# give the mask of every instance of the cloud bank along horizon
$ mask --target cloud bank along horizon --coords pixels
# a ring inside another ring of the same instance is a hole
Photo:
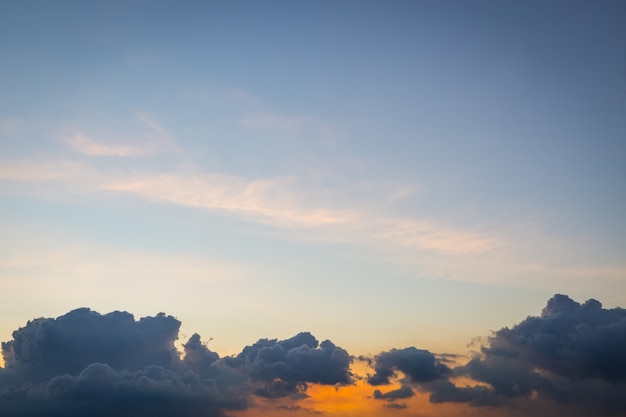
[[[181,352],[175,346],[181,322],[163,313],[135,320],[131,313],[117,311],[103,315],[84,307],[55,318],[36,318],[13,332],[13,340],[1,343],[5,367],[0,369],[0,414],[8,416],[150,415],[159,416],[187,416],[260,415],[286,412],[305,415],[323,412],[315,409],[356,387],[351,401],[365,403],[373,415],[383,410],[390,415],[424,407],[417,400],[427,401],[434,412],[447,404],[468,404],[472,412],[506,416],[522,413],[544,416],[623,416],[626,411],[626,312],[623,308],[604,309],[599,301],[591,299],[581,304],[564,295],[557,294],[549,300],[539,316],[529,316],[519,323],[493,332],[471,356],[434,352],[414,346],[393,348],[369,357],[356,357],[329,340],[320,341],[306,330],[284,340],[264,338],[243,348],[239,354],[221,357],[210,349],[197,333],[183,342]],[[341,415],[368,415],[361,410],[344,409]],[[333,387],[334,392],[323,397],[317,393],[324,386]]]

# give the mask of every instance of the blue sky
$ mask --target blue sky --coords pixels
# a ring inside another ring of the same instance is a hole
[[[213,349],[228,354],[257,337],[287,337],[302,329],[323,335],[357,352],[368,353],[404,343],[445,350],[461,350],[470,339],[537,313],[553,293],[566,293],[578,299],[597,298],[608,306],[626,305],[626,48],[625,6],[620,2],[380,2],[356,1],[282,2],[128,2],[6,2],[0,6],[0,227],[0,286],[1,340],[31,317],[57,315],[83,305],[105,312],[120,308],[142,316],[162,311],[178,316],[189,330],[214,336]]]

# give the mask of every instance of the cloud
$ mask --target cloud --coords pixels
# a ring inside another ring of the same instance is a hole
[[[429,386],[432,401],[468,402],[474,405],[508,404],[520,400],[549,402],[566,405],[576,404],[576,413],[583,415],[626,415],[626,354],[626,310],[620,308],[604,309],[598,301],[591,299],[581,304],[564,295],[557,294],[548,301],[540,316],[531,316],[511,328],[505,327],[494,333],[483,348],[481,354],[455,370],[455,374],[467,376],[488,386],[457,387],[446,381],[440,381]]]
[[[218,354],[209,350],[206,345],[202,343],[200,335],[195,332],[183,346],[184,350],[184,362],[189,368],[197,370],[202,374],[210,373],[211,365],[216,362],[219,358]]]
[[[291,404],[293,405],[280,405],[275,407],[276,410],[280,410],[284,411],[293,412],[300,414],[304,414],[302,413],[305,412],[309,414],[324,414],[320,411],[319,411],[309,408],[303,407],[299,405]]]
[[[177,337],[180,322],[173,317],[160,314],[155,317],[147,317],[136,322],[131,314],[124,312],[115,312],[103,315],[82,307],[56,319],[41,318],[30,321],[27,325],[13,333],[13,340],[2,344],[2,351],[5,362],[6,369],[29,381],[39,382],[64,373],[76,374],[94,362],[104,362],[117,369],[136,370],[152,365],[171,367],[178,356],[173,343]]]
[[[198,334],[193,334],[183,345],[183,352],[179,352],[174,344],[178,337],[180,321],[163,313],[135,320],[131,313],[117,311],[102,315],[87,308],[81,308],[56,318],[40,318],[29,321],[25,326],[13,332],[13,339],[1,344],[5,367],[0,369],[0,415],[15,416],[101,416],[118,415],[122,417],[140,415],[169,416],[223,416],[225,410],[240,410],[252,406],[252,394],[273,398],[289,396],[295,399],[306,397],[307,383],[329,385],[352,383],[349,369],[351,358],[346,352],[329,341],[320,342],[307,331],[282,341],[263,339],[244,349],[238,356],[221,358],[207,347]]]
[[[104,186],[105,189],[135,194],[154,201],[164,201],[179,205],[224,211],[238,215],[249,221],[262,223],[283,228],[308,231],[311,237],[320,236],[309,229],[316,228],[325,228],[322,239],[399,246],[450,254],[472,254],[490,251],[500,245],[494,239],[475,233],[444,227],[433,222],[380,216],[360,210],[338,209],[323,205],[316,207],[304,200],[295,177],[277,177],[252,180],[223,174],[203,175],[172,175],[164,174],[139,177],[112,182]]]
[[[143,154],[141,147],[119,144],[106,144],[87,137],[83,132],[77,132],[65,138],[65,144],[69,146],[75,152],[91,156],[134,156]]]
[[[74,416],[139,415],[222,416],[229,411],[255,407],[255,401],[272,406],[276,410],[300,412],[307,403],[310,386],[331,388],[356,384],[360,380],[350,370],[353,358],[348,352],[327,340],[320,342],[310,333],[303,332],[285,340],[261,339],[243,349],[238,355],[222,357],[209,349],[198,334],[193,334],[182,346],[182,353],[175,346],[181,322],[163,313],[137,320],[128,312],[117,311],[103,315],[83,307],[55,319],[38,317],[13,333],[13,339],[1,345],[6,368],[0,368],[0,415],[39,416]],[[405,409],[407,404],[394,401],[415,397],[416,391],[429,394],[430,403],[465,403],[475,407],[488,406],[525,415],[556,416],[624,416],[626,412],[626,311],[621,308],[606,309],[594,299],[581,304],[564,295],[556,295],[548,301],[540,316],[530,316],[518,324],[495,331],[478,354],[462,365],[451,368],[451,358],[461,358],[411,347],[384,351],[368,361],[375,371],[366,381],[375,386],[401,382],[400,388],[374,391],[372,400],[386,400],[383,407]]]
[[[368,384],[376,386],[401,381],[403,387],[384,393],[379,390],[374,391],[373,398],[391,400],[413,396],[413,387],[430,394],[430,403],[466,403],[472,406],[487,406],[504,408],[527,414],[547,416],[571,415],[580,416],[626,416],[626,310],[621,308],[604,309],[598,300],[591,299],[581,304],[564,295],[557,294],[548,301],[540,316],[530,316],[521,323],[495,331],[478,354],[462,365],[451,368],[452,360],[457,363],[461,357],[444,354],[436,355],[428,351],[415,348],[393,349],[379,354],[369,361],[376,372],[368,377]]]
[[[454,254],[475,254],[487,252],[498,247],[499,243],[492,238],[478,234],[444,227],[428,221],[421,220],[394,218],[384,218],[375,223],[378,227],[373,233],[373,237],[407,247],[416,247],[425,250],[431,250],[443,253]]]
[[[136,321],[130,313],[117,311],[103,315],[82,307],[55,319],[45,318],[34,319],[13,333],[13,340],[1,344],[6,368],[0,370],[0,415],[80,416],[85,415],[104,416],[113,414],[122,416],[143,415],[219,416],[222,409],[244,409],[247,403],[245,389],[232,389],[244,380],[236,371],[214,365],[219,357],[202,345],[196,334],[184,345],[186,355],[182,360],[174,345],[181,322],[162,313]]]
[[[162,202],[199,209],[230,216],[247,222],[269,226],[287,238],[356,245],[366,250],[374,250],[377,257],[401,268],[417,269],[431,276],[474,281],[502,281],[505,273],[508,281],[529,272],[523,265],[515,265],[514,259],[505,257],[509,242],[501,240],[489,233],[456,227],[425,219],[395,216],[346,203],[340,206],[322,190],[295,177],[286,176],[252,178],[223,174],[204,174],[200,172],[175,173],[138,173],[116,167],[89,167],[82,163],[67,161],[54,163],[36,162],[0,163],[0,177],[12,180],[33,182],[33,186],[46,185],[35,189],[20,187],[16,192],[35,192],[57,199],[77,191],[81,193],[103,193],[107,198],[114,192],[134,195],[151,202]],[[47,182],[53,180],[64,187],[50,188]],[[562,275],[563,270],[545,272],[551,276]],[[424,252],[424,256],[415,256],[415,250]],[[544,285],[547,279],[534,285]]]
[[[407,404],[403,403],[396,403],[393,402],[382,405],[384,406],[384,407],[392,409],[404,409],[408,408]]]
[[[231,366],[245,371],[252,379],[260,384],[255,392],[259,395],[271,398],[281,397],[291,395],[302,395],[306,389],[306,383],[315,383],[328,385],[347,384],[352,383],[352,376],[350,372],[351,356],[343,349],[326,340],[320,343],[309,332],[303,332],[289,339],[279,341],[275,339],[262,339],[247,347],[236,357],[228,361]]]
[[[240,409],[246,406],[244,401],[236,398],[230,399],[221,392],[214,380],[202,380],[193,372],[180,373],[156,365],[152,365],[138,371],[116,370],[106,364],[92,363],[76,376],[65,375],[52,378],[46,386],[43,395],[55,400],[61,406],[59,411],[66,412],[68,406],[93,415],[160,415],[164,416],[179,415],[197,416],[220,415],[221,408]],[[98,404],[97,409],[91,404]]]
[[[396,372],[401,371],[412,383],[422,383],[444,378],[451,372],[450,368],[435,357],[431,352],[413,347],[409,347],[402,349],[393,349],[389,351],[380,353],[375,359],[375,374],[368,377],[368,382],[372,385],[381,385],[390,383],[390,378],[396,376]]]
[[[484,386],[465,386],[459,387],[449,380],[438,380],[430,383],[423,389],[431,393],[429,398],[431,403],[442,403],[446,402],[467,403],[473,406],[499,406],[503,404],[503,400],[496,395],[491,388]]]
[[[139,127],[133,132],[111,135],[77,131],[65,137],[66,145],[76,153],[59,160],[0,161],[0,178],[14,182],[25,181],[31,183],[27,188],[15,183],[6,188],[12,192],[54,199],[72,199],[77,195],[94,194],[108,198],[114,193],[132,194],[150,202],[161,202],[219,212],[252,223],[270,226],[287,238],[355,245],[363,249],[375,251],[378,258],[402,270],[418,271],[422,276],[479,282],[515,282],[542,288],[555,288],[554,279],[583,281],[593,278],[618,280],[624,277],[625,267],[618,262],[614,265],[586,265],[575,260],[566,264],[554,257],[543,260],[532,255],[548,246],[558,247],[559,253],[567,253],[569,248],[578,249],[575,243],[557,241],[541,231],[527,231],[533,228],[526,224],[506,228],[501,222],[480,228],[465,227],[418,215],[401,216],[388,211],[395,201],[413,190],[404,184],[396,185],[371,179],[367,181],[337,181],[331,173],[327,173],[327,182],[300,173],[300,177],[292,175],[249,177],[238,176],[223,172],[211,172],[193,162],[198,156],[184,152],[170,133],[146,113],[136,113],[134,117]],[[307,126],[308,120],[260,112],[261,126],[282,128]],[[176,157],[164,164],[154,165],[155,160],[149,159],[140,162],[135,158],[107,158],[111,156],[126,157],[154,155],[163,152],[174,152]],[[529,274],[546,276],[551,279],[528,280]],[[91,156],[103,158],[83,158],[82,154]],[[423,256],[415,256],[415,250],[422,252]]]
[[[298,226],[302,227],[334,224],[347,221],[347,213],[325,209],[306,208],[298,204],[289,190],[292,179],[287,177],[280,177],[251,180],[239,177],[219,174],[209,175],[169,175],[163,174],[113,182],[106,185],[105,189],[136,194],[155,201],[164,201],[180,205],[200,208],[221,210],[242,216],[248,220],[282,226]]]
[[[38,195],[43,198],[58,199],[93,193],[109,198],[112,192],[135,195],[149,202],[162,202],[220,213],[251,223],[269,226],[287,238],[355,245],[367,250],[374,250],[377,257],[399,268],[417,271],[432,277],[478,282],[516,283],[537,288],[550,289],[576,281],[583,285],[596,280],[623,281],[626,271],[623,265],[586,265],[573,260],[566,265],[558,260],[529,263],[523,259],[529,247],[538,250],[547,244],[559,246],[559,251],[568,251],[568,242],[556,241],[523,232],[525,225],[503,235],[495,228],[479,230],[454,226],[424,218],[395,216],[384,211],[368,210],[354,201],[337,204],[337,195],[354,197],[348,183],[333,191],[293,176],[282,176],[251,178],[217,173],[209,174],[193,169],[181,173],[138,171],[134,168],[105,163],[96,165],[69,159],[57,161],[42,160],[0,161],[0,179],[14,181],[12,192]],[[381,188],[389,188],[389,184],[377,184],[367,195],[385,195]],[[415,256],[415,251],[422,251],[424,256]],[[30,182],[28,187],[21,186],[20,182]],[[389,202],[389,196],[380,198]]]
[[[164,151],[174,151],[178,150],[178,146],[170,134],[151,117],[147,114],[142,112],[135,112],[135,120],[143,127],[143,130],[135,136],[121,140],[117,139],[104,141],[91,138],[84,133],[80,131],[75,132],[67,136],[64,140],[65,145],[77,153],[97,157],[103,157],[114,156],[123,157],[152,155]]]
[[[389,391],[384,393],[379,390],[375,390],[373,394],[373,398],[378,399],[396,399],[409,398],[414,396],[414,391],[409,386],[403,385],[401,388],[394,390]]]

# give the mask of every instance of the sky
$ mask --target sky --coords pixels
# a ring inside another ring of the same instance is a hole
[[[261,416],[354,415],[523,415],[528,412],[626,415],[626,404],[600,410],[597,400],[626,390],[626,358],[616,352],[625,347],[626,255],[626,5],[621,1],[250,1],[25,1],[0,3],[0,338],[5,366],[0,371],[0,407],[28,415],[3,387],[27,380],[45,401],[68,401],[91,376],[108,375],[108,381],[173,381],[189,388],[188,372],[211,382],[211,392],[193,391],[208,400],[210,410],[199,415]],[[97,350],[72,364],[51,366],[45,354],[34,360],[15,347],[31,342],[45,353],[50,346],[27,329],[58,329],[70,351],[95,349],[71,338],[83,314],[103,340],[119,338],[120,347],[108,356]],[[559,359],[531,343],[520,346],[517,332],[531,339],[543,333],[584,350]],[[133,336],[111,336],[109,325],[129,329],[154,322],[155,360]],[[191,397],[167,397],[175,411]],[[610,354],[615,372],[593,356]],[[538,370],[521,376],[522,363]],[[516,363],[506,360],[502,352],[515,352]],[[24,370],[27,363],[39,363],[40,371]],[[272,361],[257,352],[272,349]]]

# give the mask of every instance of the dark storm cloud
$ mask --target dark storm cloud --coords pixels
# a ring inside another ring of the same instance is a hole
[[[231,366],[244,371],[255,381],[261,383],[255,393],[268,397],[280,397],[295,394],[301,396],[306,389],[306,383],[315,383],[331,385],[340,384],[348,384],[352,382],[352,377],[349,369],[353,358],[343,349],[326,340],[320,343],[309,332],[303,332],[289,339],[279,341],[275,339],[262,339],[250,346],[245,347],[237,357],[226,362]]]
[[[373,394],[373,398],[378,399],[397,399],[408,398],[414,396],[413,390],[408,386],[402,386],[401,388],[394,390],[389,391],[384,393],[379,390],[375,390]]]
[[[271,398],[289,396],[295,399],[306,397],[307,383],[346,384],[352,382],[349,367],[351,359],[347,352],[328,341],[320,343],[309,333],[302,333],[283,341],[263,339],[243,350],[238,356],[222,358],[207,347],[198,334],[193,334],[183,346],[182,356],[174,345],[181,323],[173,317],[162,313],[136,321],[130,313],[116,312],[103,315],[83,307],[55,319],[45,318],[34,319],[13,333],[13,340],[1,344],[6,368],[0,368],[0,416],[122,416],[223,416],[225,410],[242,409],[253,405],[252,393]]]
[[[488,340],[488,344],[481,349],[481,355],[472,359],[465,365],[454,370],[456,374],[469,376],[475,380],[487,383],[489,387],[456,387],[448,381],[438,381],[430,384],[425,388],[431,392],[431,402],[454,401],[482,405],[505,404],[514,400],[520,403],[519,399],[547,400],[557,404],[576,404],[576,412],[582,415],[626,415],[626,310],[620,308],[606,309],[596,300],[589,300],[581,304],[564,295],[556,295],[548,301],[540,316],[531,316],[511,328],[506,327],[494,333]]]
[[[450,372],[450,368],[437,359],[431,352],[413,347],[409,347],[402,349],[393,349],[389,351],[381,353],[375,357],[375,374],[368,378],[368,382],[372,385],[381,385],[390,383],[390,378],[396,375],[396,371],[400,371],[414,383],[423,383],[446,377]]]

